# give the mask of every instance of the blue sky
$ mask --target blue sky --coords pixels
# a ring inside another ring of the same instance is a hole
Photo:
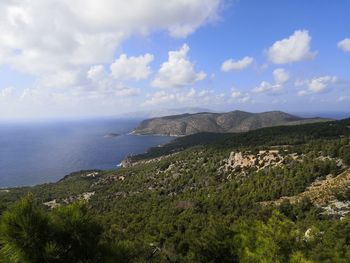
[[[0,6],[1,23],[0,30],[0,119],[56,118],[117,115],[126,112],[189,106],[224,111],[239,109],[250,111],[282,110],[292,112],[349,112],[350,94],[350,1],[303,0],[243,0],[239,1],[209,0],[131,0],[127,2],[115,0],[84,0],[20,1],[5,0]]]

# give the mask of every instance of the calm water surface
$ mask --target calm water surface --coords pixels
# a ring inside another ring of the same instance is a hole
[[[42,183],[57,181],[65,175],[74,171],[89,169],[114,169],[129,154],[143,153],[150,147],[156,146],[170,141],[171,137],[159,136],[138,136],[126,135],[140,122],[137,120],[87,120],[83,121],[77,121],[49,123],[25,123],[20,124],[8,123],[0,123],[0,187],[31,185]],[[109,133],[117,133],[122,135],[115,137],[104,137]]]

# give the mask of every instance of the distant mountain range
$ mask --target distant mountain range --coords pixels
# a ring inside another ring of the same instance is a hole
[[[153,118],[144,120],[140,124],[132,133],[138,135],[156,135],[183,136],[202,132],[231,133],[244,132],[261,128],[284,125],[293,125],[326,121],[330,121],[331,119],[315,117],[317,118],[305,118],[278,111],[274,111],[259,113],[253,113],[241,111],[231,111],[233,112],[221,113],[202,112],[192,114],[188,113],[184,114]]]
[[[117,117],[129,119],[132,118],[140,118],[142,119],[159,117],[175,115],[183,114],[188,113],[190,114],[202,112],[215,112],[209,109],[196,107],[185,107],[181,108],[161,109],[150,110],[146,111],[132,112],[128,113],[124,113],[120,116]]]

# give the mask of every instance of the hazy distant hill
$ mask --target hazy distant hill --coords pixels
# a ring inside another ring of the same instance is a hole
[[[179,136],[188,135],[201,132],[214,132],[218,133],[237,132],[242,132],[267,127],[282,125],[291,125],[325,121],[329,121],[331,119],[319,118],[303,118],[279,111],[274,111],[259,113],[252,113],[241,111],[231,111],[233,112],[221,113],[214,113],[204,112],[192,114],[186,114],[169,116],[149,119],[143,121],[133,132],[134,134],[141,135],[153,134],[164,135]]]
[[[184,107],[182,108],[161,109],[150,110],[148,111],[144,111],[125,113],[118,117],[125,118],[145,118],[143,119],[150,118],[161,117],[166,116],[183,114],[187,113],[192,114],[202,112],[215,112],[209,109],[196,107]]]

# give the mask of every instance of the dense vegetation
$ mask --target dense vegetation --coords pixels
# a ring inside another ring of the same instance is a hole
[[[198,145],[211,145],[219,148],[220,149],[233,149],[239,147],[246,147],[270,145],[302,144],[319,138],[328,139],[336,138],[340,136],[349,136],[350,132],[350,119],[346,119],[341,121],[318,123],[290,126],[281,126],[261,129],[243,133],[228,133],[224,134],[218,133],[198,133],[196,134],[178,138],[167,144],[162,147],[156,147],[152,148],[145,154],[138,155],[131,158],[136,161],[143,159],[158,157],[192,147]]]
[[[324,180],[330,176],[335,179],[340,174],[349,173],[350,157],[350,120],[296,126],[268,128],[240,134],[200,134],[177,139],[169,145],[151,150],[148,154],[134,157],[139,163],[131,167],[112,171],[96,171],[97,176],[88,176],[94,171],[82,171],[71,175],[56,183],[24,188],[16,188],[0,192],[1,225],[0,230],[0,262],[302,262],[350,262],[350,220],[349,207],[345,207],[341,213],[326,213],[331,206],[317,203],[314,199],[305,197],[295,202],[283,201],[279,206],[269,202],[285,196],[297,196],[305,192],[312,183]],[[226,170],[222,167],[232,151],[248,152],[254,154],[271,148],[280,150],[283,165],[273,165],[260,169],[249,167],[243,170]],[[329,195],[336,201],[346,205],[350,204],[350,180]],[[178,153],[155,161],[145,162],[145,160],[174,152]],[[51,209],[43,203],[56,200],[60,205]],[[94,193],[85,201],[77,201],[85,193]],[[298,155],[298,159],[291,158],[292,154]]]

